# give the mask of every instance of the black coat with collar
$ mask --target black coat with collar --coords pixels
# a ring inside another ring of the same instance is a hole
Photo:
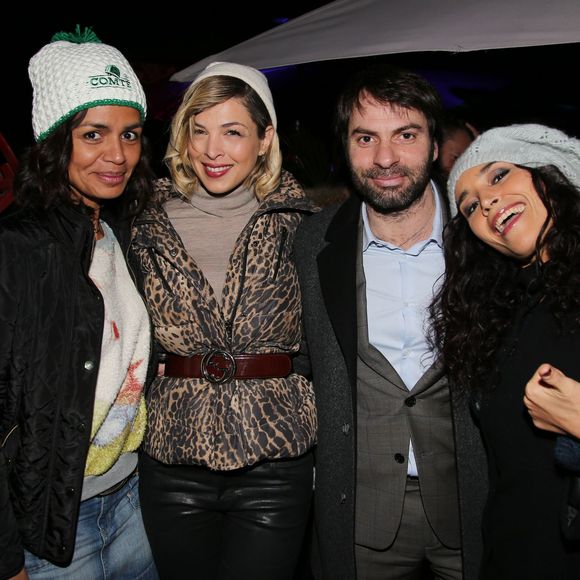
[[[318,444],[316,455],[315,526],[313,564],[316,577],[321,580],[354,580],[356,576],[354,551],[356,478],[356,417],[357,349],[356,264],[360,200],[353,196],[339,206],[333,206],[306,219],[298,230],[295,245],[295,256],[300,280],[304,310],[306,336],[309,348],[319,421]],[[486,476],[484,454],[479,435],[470,415],[467,402],[452,388],[451,395],[456,447],[465,580],[475,580],[478,575],[481,546],[480,518],[485,494]]]
[[[0,218],[0,579],[9,578],[20,570],[24,563],[23,548],[56,564],[65,565],[72,559],[86,459],[89,443],[104,321],[103,298],[88,276],[93,246],[93,230],[90,218],[74,207],[65,205],[46,211],[18,209]],[[103,214],[102,218],[112,227],[119,242],[124,249],[128,247],[130,223],[119,223]]]

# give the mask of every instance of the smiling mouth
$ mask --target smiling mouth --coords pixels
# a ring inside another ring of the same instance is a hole
[[[372,178],[374,181],[385,182],[396,181],[400,180],[405,176],[401,174],[392,174],[390,175],[379,175]]]
[[[502,234],[514,218],[522,213],[525,209],[524,204],[516,204],[506,209],[500,210],[494,221],[494,227],[499,234]]]
[[[109,174],[111,173],[99,173],[99,178],[104,182],[111,185],[115,185],[123,182],[125,178],[125,174],[123,173]]]
[[[230,170],[232,166],[230,165],[218,166],[214,166],[204,165],[204,168],[207,175],[211,177],[220,177],[226,173]]]

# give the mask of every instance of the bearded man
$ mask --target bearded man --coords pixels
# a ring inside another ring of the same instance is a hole
[[[417,74],[388,67],[377,66],[358,72],[343,90],[337,106],[336,127],[349,166],[354,194],[338,207],[330,207],[302,222],[295,243],[295,257],[301,283],[306,341],[309,349],[319,420],[314,511],[316,547],[313,558],[315,578],[322,580],[412,580],[429,577],[453,580],[476,579],[481,545],[478,510],[485,495],[485,463],[479,435],[472,422],[466,401],[459,394],[453,398],[434,346],[429,341],[428,308],[444,274],[442,232],[450,212],[444,197],[429,176],[438,153],[437,137],[441,103],[435,87]]]

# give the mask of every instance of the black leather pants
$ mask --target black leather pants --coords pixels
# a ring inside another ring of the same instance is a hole
[[[216,472],[200,466],[165,465],[142,453],[139,466],[142,516],[161,580],[185,579],[204,580],[292,580],[307,524],[312,492],[313,464],[312,451],[296,459],[263,462],[255,466],[230,472]]]

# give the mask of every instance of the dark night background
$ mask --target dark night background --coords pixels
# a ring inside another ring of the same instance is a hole
[[[130,15],[121,15],[107,3],[100,10],[63,8],[62,15],[39,19],[29,6],[20,8],[12,4],[10,18],[1,17],[0,50],[2,65],[0,129],[17,153],[32,142],[31,115],[32,92],[27,72],[28,60],[59,31],[72,32],[79,23],[81,27],[90,26],[101,40],[120,49],[136,70],[145,88],[149,103],[149,120],[153,124],[168,119],[178,103],[178,96],[184,87],[168,82],[170,75],[200,59],[227,48],[323,4],[328,1],[277,1],[265,3],[212,4],[194,3],[178,8],[173,4],[167,6],[167,14],[146,10],[136,2]],[[59,12],[59,8],[52,4],[52,13]],[[250,21],[242,26],[241,21]]]
[[[518,122],[540,122],[555,126],[580,138],[580,97],[575,78],[580,55],[580,44],[482,51],[455,54],[442,52],[393,55],[308,64],[266,71],[275,99],[286,166],[307,186],[326,184],[339,177],[339,146],[331,131],[332,115],[337,92],[350,72],[373,61],[384,61],[411,69],[425,76],[440,90],[446,107],[455,109],[480,130],[496,125]],[[205,57],[218,52],[326,3],[326,1],[272,0],[268,2],[222,3],[162,4],[154,11],[134,2],[124,15],[118,13],[119,6],[110,3],[95,5],[82,11],[63,7],[61,16],[39,19],[30,6],[11,6],[11,17],[3,15],[0,48],[2,59],[0,130],[18,156],[33,140],[31,122],[32,93],[27,73],[28,60],[59,31],[73,31],[76,25],[91,26],[102,41],[120,49],[135,68],[147,93],[149,109],[146,131],[152,143],[156,172],[161,175],[164,171],[161,161],[166,146],[168,124],[185,86],[168,82],[171,74]],[[309,578],[304,561],[298,575],[301,580]],[[51,3],[50,8],[54,14],[60,9]]]
[[[406,67],[426,76],[442,93],[446,107],[455,109],[480,130],[499,124],[535,121],[553,125],[580,137],[579,94],[572,81],[580,54],[580,44],[494,50],[454,54],[444,52],[401,54],[307,64],[266,71],[275,97],[286,164],[307,185],[317,185],[330,179],[338,158],[338,145],[331,132],[332,113],[337,92],[349,73],[358,67],[379,60]],[[171,74],[211,54],[216,53],[326,3],[322,1],[279,1],[264,3],[201,5],[197,3],[182,9],[167,5],[167,13],[146,11],[126,17],[115,13],[109,17],[95,17],[95,10],[63,10],[63,15],[32,22],[29,15],[13,16],[6,25],[14,27],[10,38],[0,35],[0,47],[3,63],[0,129],[18,156],[32,141],[31,119],[31,89],[27,74],[28,60],[58,31],[73,31],[76,25],[91,26],[101,40],[120,49],[135,68],[147,93],[149,109],[146,131],[152,143],[156,171],[164,173],[161,161],[167,141],[167,127],[185,85],[168,82]]]

